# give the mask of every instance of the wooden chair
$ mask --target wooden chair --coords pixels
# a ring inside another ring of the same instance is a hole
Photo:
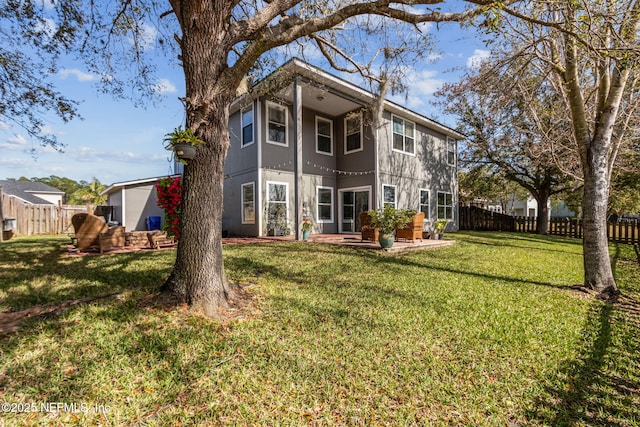
[[[125,247],[125,227],[121,226],[109,227],[103,217],[85,213],[74,214],[71,220],[75,232],[75,236],[77,240],[76,249],[78,251],[91,248],[98,248],[101,254],[106,250],[116,247]]]
[[[375,228],[370,225],[371,221],[370,215],[366,212],[362,212],[359,216],[359,220],[361,227],[361,241],[367,240],[371,240],[377,243],[379,235],[379,230]]]
[[[159,249],[163,247],[171,247],[175,246],[177,242],[175,241],[174,237],[167,236],[166,232],[155,231],[153,232],[147,233],[147,237],[149,241],[150,246],[154,249]]]
[[[395,230],[395,234],[396,240],[401,239],[410,240],[414,242],[416,239],[423,240],[423,232],[424,216],[424,212],[419,212],[413,216],[413,220],[405,225],[405,227],[401,228]]]

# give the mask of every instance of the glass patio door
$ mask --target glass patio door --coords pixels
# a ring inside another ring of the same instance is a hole
[[[342,196],[341,203],[342,212],[341,221],[341,232],[346,233],[355,233],[361,231],[361,226],[359,220],[359,214],[369,210],[369,190],[349,190],[347,191],[341,191]]]

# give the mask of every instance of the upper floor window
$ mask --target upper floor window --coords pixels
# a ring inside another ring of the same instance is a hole
[[[453,197],[452,193],[438,192],[437,195],[437,215],[438,219],[446,219],[453,220]]]
[[[396,187],[393,185],[383,185],[383,206],[386,205],[390,205],[391,207],[396,208]]]
[[[268,121],[267,142],[287,146],[287,109],[280,105],[269,103],[267,109]]]
[[[331,120],[325,119],[321,117],[316,117],[316,152],[322,154],[333,155],[333,123]]]
[[[345,154],[346,154],[363,150],[362,143],[362,117],[361,113],[349,114],[345,120]]]
[[[408,121],[396,116],[392,116],[393,130],[393,150],[414,155],[415,153],[415,123]]]
[[[241,146],[244,147],[253,144],[254,140],[254,125],[253,127],[254,119],[253,107],[252,105],[242,110],[241,116],[242,124],[242,141]]]
[[[456,140],[452,138],[448,137],[447,138],[447,161],[448,165],[454,166],[456,165],[457,151]]]

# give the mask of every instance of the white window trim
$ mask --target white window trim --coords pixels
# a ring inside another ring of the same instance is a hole
[[[447,136],[446,141],[446,160],[448,165],[451,166],[456,166],[457,158],[457,144],[455,139]],[[454,155],[454,159],[453,163],[449,163],[449,152],[453,151]],[[453,144],[454,149],[449,151],[449,143],[452,142]]]
[[[333,156],[334,148],[334,142],[333,121],[331,120],[320,116],[316,116],[315,119],[316,143],[316,153],[329,156]],[[318,148],[318,136],[319,138],[318,129],[318,122],[324,122],[329,123],[330,127],[330,151],[328,152],[320,151]]]
[[[288,147],[288,140],[289,140],[288,136],[289,132],[288,117],[288,107],[273,102],[267,101],[266,122],[266,143],[282,147]],[[270,124],[269,116],[269,112],[270,108],[282,109],[284,112],[285,124],[284,122],[285,130],[285,142],[284,144],[280,142],[270,140],[269,135],[269,122]]]
[[[449,192],[442,191],[438,191],[436,196],[436,200],[437,212],[436,211],[437,220],[449,220],[453,221],[455,219],[454,210],[454,208],[453,210],[454,204],[453,193]],[[439,203],[439,194],[443,194],[451,196],[451,205],[441,205]],[[440,216],[440,208],[441,206],[445,208],[445,214],[446,212],[446,207],[449,206],[451,207],[451,218],[441,217]]]
[[[344,153],[345,155],[363,151],[364,142],[363,125],[363,117],[361,112],[357,113],[357,115],[359,117],[360,129],[359,134],[360,132],[360,147],[353,150],[347,151],[347,122],[351,117],[345,117],[344,122]]]
[[[421,198],[422,192],[426,192],[428,195],[427,211],[425,213],[425,221],[430,220],[431,204],[431,193],[430,189],[420,188],[418,192],[418,207],[417,211],[420,212],[420,206],[422,205],[421,200]]]
[[[248,182],[241,185],[241,214],[242,224],[255,224],[256,212],[256,199],[255,182]],[[244,209],[246,203],[244,199],[244,188],[250,185],[252,186],[253,197],[252,204],[253,202],[254,220],[250,221],[245,220],[244,215]]]
[[[373,193],[372,186],[349,187],[338,189],[337,193],[338,199],[338,233],[342,234],[345,233],[355,234],[357,232],[348,232],[342,231],[344,222],[343,217],[344,213],[343,192],[351,192],[364,191],[368,192],[368,205],[369,209],[373,209],[372,203]]]
[[[240,136],[241,148],[245,148],[255,143],[255,132],[256,128],[255,123],[255,110],[253,104],[250,105],[240,110],[240,117],[241,127]],[[252,124],[252,129],[251,142],[244,144],[244,131],[245,125],[243,122],[243,117],[245,112],[249,110],[252,110],[252,119],[251,126]]]
[[[286,211],[285,209],[286,217],[286,222],[289,223],[289,184],[286,182],[266,181],[266,196],[265,198],[267,214],[265,219],[268,224],[269,219],[268,215],[269,209],[269,205],[271,202],[269,198],[269,187],[271,184],[276,185],[285,185],[285,201]]]
[[[394,115],[392,113],[391,124],[391,139],[390,143],[393,152],[401,153],[405,155],[416,156],[417,132],[416,123],[406,119],[400,116]],[[403,121],[403,147],[405,146],[404,139],[406,136],[404,133],[404,123],[407,122],[412,124],[414,133],[413,138],[414,141],[413,146],[413,152],[409,152],[404,150],[399,150],[394,147],[394,142],[393,137],[395,134],[393,126],[394,117]]]
[[[397,191],[397,185],[383,184],[382,187],[382,195],[381,199],[382,205],[381,207],[384,207],[385,203],[384,197],[385,193],[385,187],[390,187],[394,189],[394,198],[393,207],[397,209],[397,200],[398,196]]]
[[[318,223],[329,224],[334,223],[335,199],[334,194],[334,188],[326,186],[316,186],[316,218]],[[319,192],[321,190],[330,190],[331,194],[331,218],[327,220],[320,219],[320,204],[319,199],[320,201]]]

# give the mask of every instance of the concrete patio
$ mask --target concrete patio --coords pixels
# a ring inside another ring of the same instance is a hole
[[[359,234],[311,234],[308,242],[357,247],[383,251],[379,244],[380,243],[369,240],[362,241]],[[427,249],[450,246],[455,244],[455,241],[447,240],[434,240],[428,239],[409,241],[402,239],[393,243],[393,247],[383,250],[390,253],[399,253],[416,250]],[[294,236],[278,236],[276,237],[271,236],[267,237],[261,237],[261,239],[283,241],[295,241]]]

